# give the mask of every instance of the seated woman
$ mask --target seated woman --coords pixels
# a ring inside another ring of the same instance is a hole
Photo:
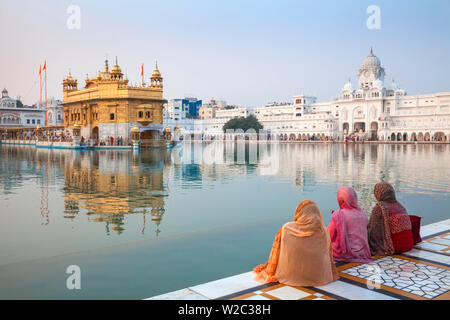
[[[368,241],[367,229],[368,219],[364,211],[359,207],[356,193],[352,187],[339,187],[337,194],[337,198],[340,209],[333,213],[328,229],[332,243],[334,260],[342,262],[360,262],[365,263],[371,261],[371,256]]]
[[[297,207],[295,214],[294,221],[285,224],[277,234],[267,263],[256,267],[253,270],[256,274],[255,280],[263,283],[278,282],[289,285],[298,286],[321,286],[339,279],[333,259],[331,243],[328,232],[324,226],[322,217],[318,206],[313,202],[309,200],[304,200]]]
[[[394,190],[392,186],[384,181],[376,185],[374,189],[374,193],[377,200],[377,204],[372,211],[368,226],[368,239],[372,255],[390,255],[396,253],[402,253],[411,250],[413,246],[413,238],[411,222],[406,210],[396,199]]]

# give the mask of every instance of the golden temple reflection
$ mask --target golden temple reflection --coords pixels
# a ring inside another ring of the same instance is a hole
[[[153,223],[160,226],[164,212],[164,200],[166,188],[164,182],[164,163],[159,163],[167,159],[161,154],[142,155],[136,160],[136,155],[125,152],[106,150],[101,152],[91,153],[75,153],[67,158],[64,166],[65,182],[65,217],[73,219],[82,207],[93,222],[104,222],[107,226],[107,233],[110,229],[120,235],[124,230],[124,220],[126,214],[141,214],[145,217],[146,212],[151,212]],[[142,230],[144,234],[145,225]]]

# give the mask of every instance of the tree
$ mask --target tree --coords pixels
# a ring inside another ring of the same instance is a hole
[[[16,100],[16,104],[17,108],[23,108],[24,107],[23,103],[19,100]]]
[[[252,115],[251,115],[247,117],[234,118],[228,121],[223,127],[223,131],[225,132],[229,129],[238,130],[236,129],[241,129],[245,132],[250,129],[254,129],[258,134],[260,132],[258,131],[263,129],[263,127],[256,117]]]

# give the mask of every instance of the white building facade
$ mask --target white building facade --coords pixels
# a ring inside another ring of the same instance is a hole
[[[11,127],[34,126],[39,125],[43,126],[45,123],[45,109],[40,107],[36,105],[31,107],[21,105],[17,100],[9,97],[7,89],[3,89],[1,98],[0,103],[0,127]]]
[[[186,114],[188,111],[187,107],[183,105],[183,100],[181,99],[172,99],[167,102],[163,107],[163,118],[166,119],[170,120],[179,121],[186,118]]]
[[[203,105],[200,111],[200,119],[186,119],[182,113],[178,114],[168,112],[165,117],[166,124],[172,129],[177,125],[185,135],[190,132],[202,136],[206,139],[219,139],[224,137],[223,126],[228,120],[253,114],[263,126],[271,140],[322,140],[343,140],[347,139],[381,141],[450,141],[450,92],[416,95],[410,96],[393,81],[389,85],[385,85],[385,70],[371,48],[369,55],[364,60],[361,67],[358,71],[358,83],[354,89],[350,79],[342,89],[338,98],[329,102],[318,102],[316,97],[302,94],[293,97],[293,102],[281,104],[271,103],[263,107],[258,107],[251,110],[242,107],[232,108],[218,107],[212,103]]]
[[[54,98],[50,98],[47,103],[47,125],[50,126],[59,126],[64,125],[64,108],[62,104],[62,101]],[[40,108],[45,109],[45,105],[44,103],[40,103]]]
[[[285,140],[326,139],[342,140],[349,136],[356,139],[388,141],[450,141],[450,92],[408,96],[394,81],[389,85],[385,86],[385,72],[380,62],[371,49],[369,56],[367,56],[358,72],[358,85],[355,90],[350,80],[346,83],[337,99],[331,102],[317,103],[316,98],[303,95],[294,97],[294,103],[286,105],[271,105],[254,109],[254,114],[263,125],[265,129],[271,132],[273,138]]]

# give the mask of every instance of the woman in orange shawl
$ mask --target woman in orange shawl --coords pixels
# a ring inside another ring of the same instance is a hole
[[[300,286],[320,286],[335,281],[339,278],[337,272],[333,259],[332,248],[329,234],[323,223],[323,220],[318,206],[312,201],[308,200],[304,200],[297,207],[295,214],[294,221],[285,224],[277,234],[271,251],[269,259],[265,264],[257,266],[253,270],[256,274],[255,280],[262,283],[279,282],[287,285]]]

